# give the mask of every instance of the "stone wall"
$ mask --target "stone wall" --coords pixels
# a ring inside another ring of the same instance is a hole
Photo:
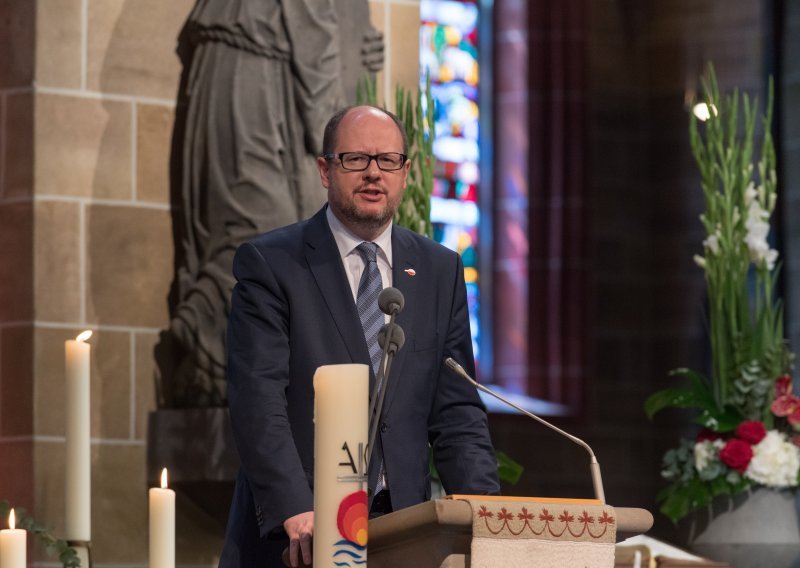
[[[64,528],[64,385],[63,342],[86,328],[94,329],[91,394],[93,559],[97,565],[145,565],[147,557],[146,427],[148,413],[154,409],[153,348],[159,331],[168,324],[167,295],[172,275],[173,252],[168,180],[169,147],[180,66],[175,50],[177,34],[195,1],[121,0],[0,0],[0,195],[0,497],[25,508],[60,535]],[[419,3],[415,0],[378,0],[370,2],[373,24],[385,33],[387,56],[385,71],[379,75],[379,89],[392,94],[396,82],[412,88],[417,84]],[[224,530],[178,495],[177,562],[184,565],[215,565]],[[40,546],[32,549],[33,559],[47,560]]]

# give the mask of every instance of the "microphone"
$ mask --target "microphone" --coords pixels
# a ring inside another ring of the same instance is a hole
[[[399,349],[403,347],[405,340],[405,336],[401,327],[395,323],[391,323],[389,324],[385,324],[379,331],[377,340],[381,348],[384,348],[387,339],[389,343],[388,348],[388,353],[396,353]]]
[[[378,342],[382,349],[382,353],[375,384],[375,391],[371,397],[368,413],[370,424],[368,440],[368,464],[371,459],[374,446],[374,441],[379,423],[386,391],[386,386],[393,358],[397,351],[403,346],[405,339],[403,329],[394,322],[396,315],[401,312],[404,306],[404,296],[399,290],[393,287],[387,287],[380,292],[378,298],[378,305],[382,312],[390,316],[389,322],[382,327],[378,335]]]
[[[393,287],[387,287],[380,292],[378,298],[378,305],[382,312],[388,315],[393,316],[401,312],[404,306],[404,296],[399,290]]]
[[[474,385],[478,389],[494,397],[560,434],[565,437],[584,448],[589,453],[590,461],[590,469],[594,490],[595,498],[604,504],[606,503],[599,464],[591,447],[584,441],[564,431],[547,421],[515,404],[475,381],[453,358],[447,357],[444,361],[445,365],[457,374]]]

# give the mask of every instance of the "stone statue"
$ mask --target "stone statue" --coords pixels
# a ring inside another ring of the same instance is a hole
[[[263,232],[309,217],[326,201],[318,176],[314,160],[321,150],[322,131],[329,116],[345,104],[354,102],[356,80],[383,67],[383,37],[370,23],[367,0],[198,0],[179,37],[178,52],[184,66],[178,97],[171,155],[171,192],[175,249],[175,276],[169,298],[171,321],[155,348],[158,404],[161,408],[224,406],[225,338],[230,295],[234,282],[230,267],[237,246]]]

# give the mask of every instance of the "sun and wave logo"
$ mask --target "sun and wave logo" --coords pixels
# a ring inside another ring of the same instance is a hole
[[[337,525],[339,532],[343,538],[335,543],[333,557],[335,567],[349,567],[366,565],[366,551],[368,527],[367,495],[365,491],[359,490],[344,497],[339,506],[337,518]]]

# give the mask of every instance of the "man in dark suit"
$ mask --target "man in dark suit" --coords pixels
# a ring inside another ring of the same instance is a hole
[[[366,336],[356,305],[360,285],[378,268],[380,286],[396,286],[405,296],[405,307],[395,321],[405,330],[406,343],[393,361],[368,486],[379,491],[372,501],[372,512],[383,513],[413,505],[429,498],[428,443],[446,492],[488,494],[499,493],[495,458],[487,427],[486,415],[475,388],[445,369],[443,358],[452,357],[472,372],[473,360],[462,262],[457,254],[408,230],[392,226],[392,219],[404,191],[409,167],[406,136],[396,117],[380,109],[362,106],[342,110],[328,122],[318,164],[322,183],[328,192],[328,205],[310,219],[266,234],[240,247],[233,262],[236,279],[228,332],[228,393],[233,429],[242,464],[237,482],[220,566],[280,566],[278,555],[289,544],[292,564],[310,560],[313,525],[313,374],[319,365],[372,362],[370,348],[376,338]],[[366,246],[374,251],[369,259],[361,249]]]

